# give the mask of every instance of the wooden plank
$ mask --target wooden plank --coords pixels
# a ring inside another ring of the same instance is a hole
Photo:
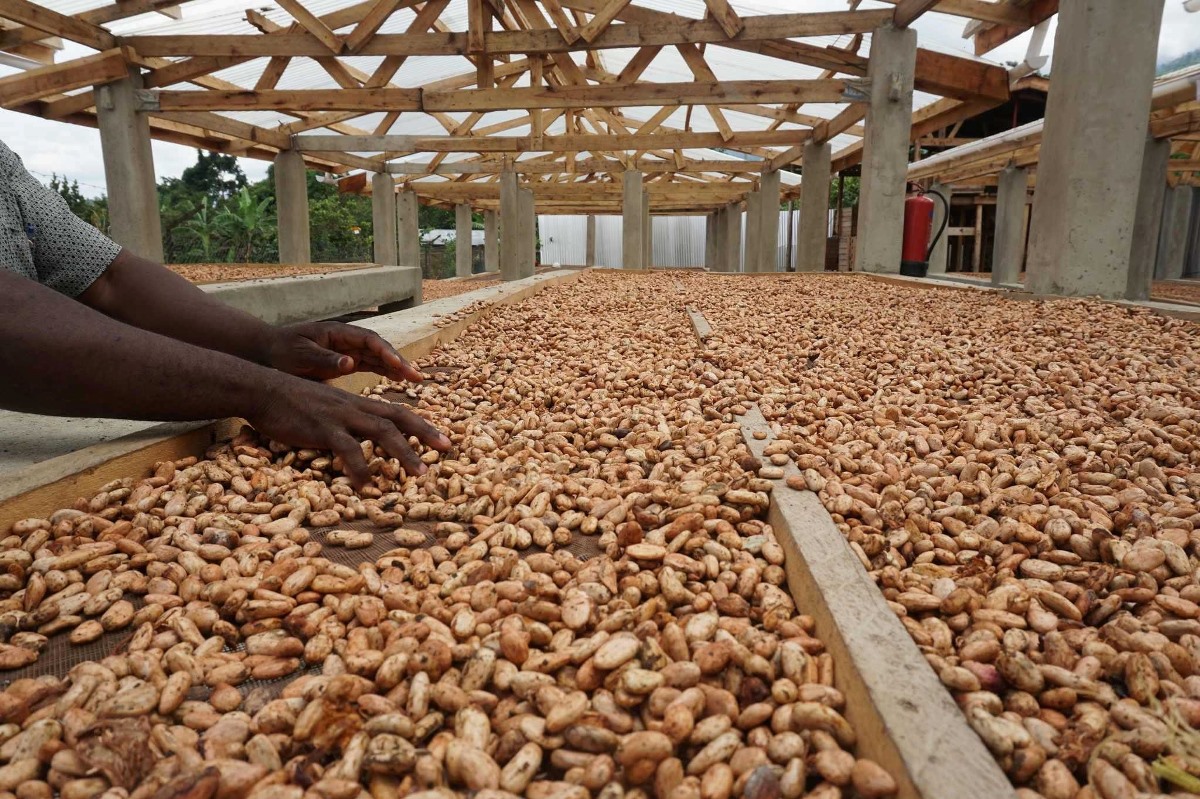
[[[665,19],[610,26],[591,42],[581,39],[569,44],[555,29],[486,32],[485,50],[492,55],[565,53],[593,49],[613,49],[658,45],[732,43],[715,20],[696,20],[664,15]],[[328,55],[328,48],[308,33],[280,33],[270,35],[188,34],[136,35],[122,38],[124,42],[145,56],[238,56],[249,57]],[[869,31],[891,18],[889,10],[876,11],[824,12],[760,15],[744,18],[744,29],[736,41],[741,43],[790,37],[837,35]],[[360,50],[359,55],[462,56],[468,45],[468,32],[432,32],[428,33],[377,34]],[[569,5],[579,0],[569,0],[563,5]]]
[[[1022,5],[1020,9],[1027,17],[1020,23],[998,24],[975,35],[975,52],[977,56],[982,56],[1053,16],[1058,10],[1059,0],[1032,0],[1032,2]]]
[[[274,89],[235,91],[187,91],[157,90],[146,97],[141,110],[154,111],[235,110],[334,111],[421,111],[421,89],[370,88],[330,90],[280,90]]]
[[[1200,171],[1200,159],[1169,159],[1167,163],[1168,172],[1183,172]]]
[[[424,92],[421,100],[422,110],[448,112],[559,108],[608,108],[634,106],[675,106],[718,103],[739,103],[842,102],[843,81],[834,80],[744,80],[727,81],[660,83],[641,83],[634,85],[569,86],[549,87],[536,85],[526,88],[490,89],[444,92]]]
[[[0,107],[11,107],[47,96],[83,87],[102,84],[127,77],[129,73],[124,53],[119,47],[98,54],[0,78]]]
[[[940,0],[934,10],[941,13],[977,20],[1002,24],[1021,24],[1027,20],[1027,16],[1019,7],[992,0]],[[880,0],[898,6],[904,0]]]
[[[398,153],[421,152],[566,152],[663,149],[756,146],[792,146],[798,135],[808,135],[802,131],[740,131],[728,143],[717,133],[685,133],[675,132],[649,135],[633,134],[570,134],[544,137],[544,147],[536,150],[529,136],[494,137],[390,135],[384,136],[304,135],[295,137],[294,146],[303,152],[394,152]]]
[[[729,37],[735,37],[743,30],[744,26],[741,18],[733,8],[729,5],[728,0],[705,0],[706,5],[712,17],[718,22]]]
[[[328,52],[334,55],[341,53],[345,46],[343,40],[335,34],[333,30],[309,10],[298,0],[277,0],[279,6],[295,19],[302,27],[326,48]]]
[[[732,182],[646,183],[646,190],[652,199],[677,202],[684,202],[694,199],[713,201],[730,201],[738,199],[755,187],[751,181]],[[596,201],[605,199],[616,202],[621,200],[623,188],[619,183],[578,182],[566,183],[543,181],[532,181],[523,187],[532,190],[536,199],[554,201]],[[444,181],[410,181],[405,185],[423,198],[459,202],[500,199],[501,191],[498,183],[471,183]]]
[[[101,51],[109,50],[117,46],[118,42],[116,37],[96,24],[74,17],[61,14],[43,6],[24,0],[0,0],[0,17],[19,23],[54,36],[59,36]]]
[[[897,28],[905,28],[925,13],[931,10],[938,4],[940,0],[900,0],[895,7],[893,18],[893,26]]]
[[[909,636],[815,494],[786,488],[784,480],[775,480],[768,520],[785,552],[789,587],[798,607],[814,617],[817,635],[835,662],[835,686],[846,696],[845,716],[857,733],[856,754],[876,761],[898,781],[900,799],[1013,799],[1015,790]],[[756,406],[740,420],[747,447],[759,459],[772,439],[770,427]],[[792,462],[785,467],[785,477],[800,474]],[[762,441],[753,437],[755,431],[768,434]]]
[[[500,161],[461,160],[441,163],[430,173],[425,164],[398,162],[387,164],[387,171],[392,174],[409,175],[495,175],[509,169],[520,174],[541,175],[550,175],[568,172],[567,165],[560,161],[517,160],[507,166]],[[647,174],[680,172],[689,173],[760,173],[762,168],[761,162],[738,159],[683,159],[682,164],[664,161],[659,162],[643,160],[638,163],[637,169]],[[622,162],[609,158],[594,158],[577,161],[572,172],[580,174],[595,172],[622,172],[626,169]]]
[[[579,31],[581,38],[590,43],[600,36],[622,9],[629,4],[631,0],[607,0],[605,4]]]
[[[207,424],[156,425],[145,432],[103,443],[33,465],[19,475],[0,481],[0,531],[8,532],[14,522],[31,517],[45,517],[56,510],[72,506],[78,497],[92,497],[103,485],[117,478],[145,475],[157,461],[202,455],[213,442],[229,437],[238,431],[242,420],[233,419]],[[375,330],[411,361],[426,356],[437,347],[458,337],[463,331],[497,307],[522,301],[547,286],[575,281],[584,271],[538,276],[497,287],[484,288],[397,313],[363,320],[355,324]],[[367,372],[331,381],[335,385],[355,393],[377,383],[381,378]],[[449,326],[435,327],[439,317],[466,308],[478,301],[486,303]]]
[[[181,0],[122,0],[73,15],[75,20],[97,26],[107,22],[115,21],[147,13],[177,7]],[[0,50],[16,51],[23,44],[46,40],[45,32],[34,27],[24,26],[0,31]]]
[[[347,37],[345,43],[346,50],[351,53],[357,53],[376,33],[383,24],[399,6],[399,0],[377,0],[370,10],[361,20]]]

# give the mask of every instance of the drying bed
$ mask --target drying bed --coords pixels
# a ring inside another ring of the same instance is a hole
[[[420,479],[406,479],[387,457],[371,457],[376,486],[354,496],[325,453],[289,451],[244,434],[203,461],[159,464],[153,478],[124,480],[66,510],[20,524],[6,542],[5,663],[45,646],[36,630],[128,631],[117,652],[58,677],[19,680],[0,696],[0,791],[39,780],[65,796],[192,791],[188,796],[320,797],[497,790],[534,797],[911,796],[924,764],[869,755],[895,729],[893,711],[868,706],[881,687],[841,691],[872,670],[826,644],[823,597],[797,590],[800,528],[781,529],[779,491],[813,498],[907,637],[960,706],[961,715],[996,758],[970,768],[1002,769],[1025,795],[1113,797],[1171,790],[1151,769],[1192,769],[1178,726],[1199,722],[1197,564],[1197,326],[1087,301],[1017,302],[978,292],[903,287],[861,277],[590,273],[484,315],[428,356],[426,384],[367,389],[382,401],[403,399],[450,431],[457,447]],[[757,410],[770,447],[748,446],[742,428]],[[237,684],[290,678],[285,684],[243,692]],[[702,342],[693,332],[699,315],[711,326]]]

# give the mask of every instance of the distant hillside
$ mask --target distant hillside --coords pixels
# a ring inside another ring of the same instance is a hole
[[[1166,74],[1196,64],[1200,64],[1200,48],[1197,48],[1176,58],[1158,65],[1157,70],[1158,75]]]

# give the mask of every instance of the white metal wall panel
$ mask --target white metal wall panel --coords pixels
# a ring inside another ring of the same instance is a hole
[[[541,247],[541,263],[546,266],[555,263],[574,266],[584,265],[586,256],[586,216],[538,215],[538,230]]]

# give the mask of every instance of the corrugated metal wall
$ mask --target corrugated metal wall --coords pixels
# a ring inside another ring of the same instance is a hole
[[[691,267],[704,265],[706,226],[706,216],[658,216],[652,218],[654,232],[652,265],[658,267]],[[586,216],[541,215],[538,220],[541,243],[541,263],[546,264],[583,265],[586,257]],[[596,265],[617,268],[622,267],[622,218],[618,215],[596,216]],[[787,268],[788,211],[781,211],[776,254],[776,270],[783,271]],[[799,211],[792,215],[793,243],[799,232]],[[742,214],[744,256],[746,217]],[[827,232],[832,232],[832,211]]]

